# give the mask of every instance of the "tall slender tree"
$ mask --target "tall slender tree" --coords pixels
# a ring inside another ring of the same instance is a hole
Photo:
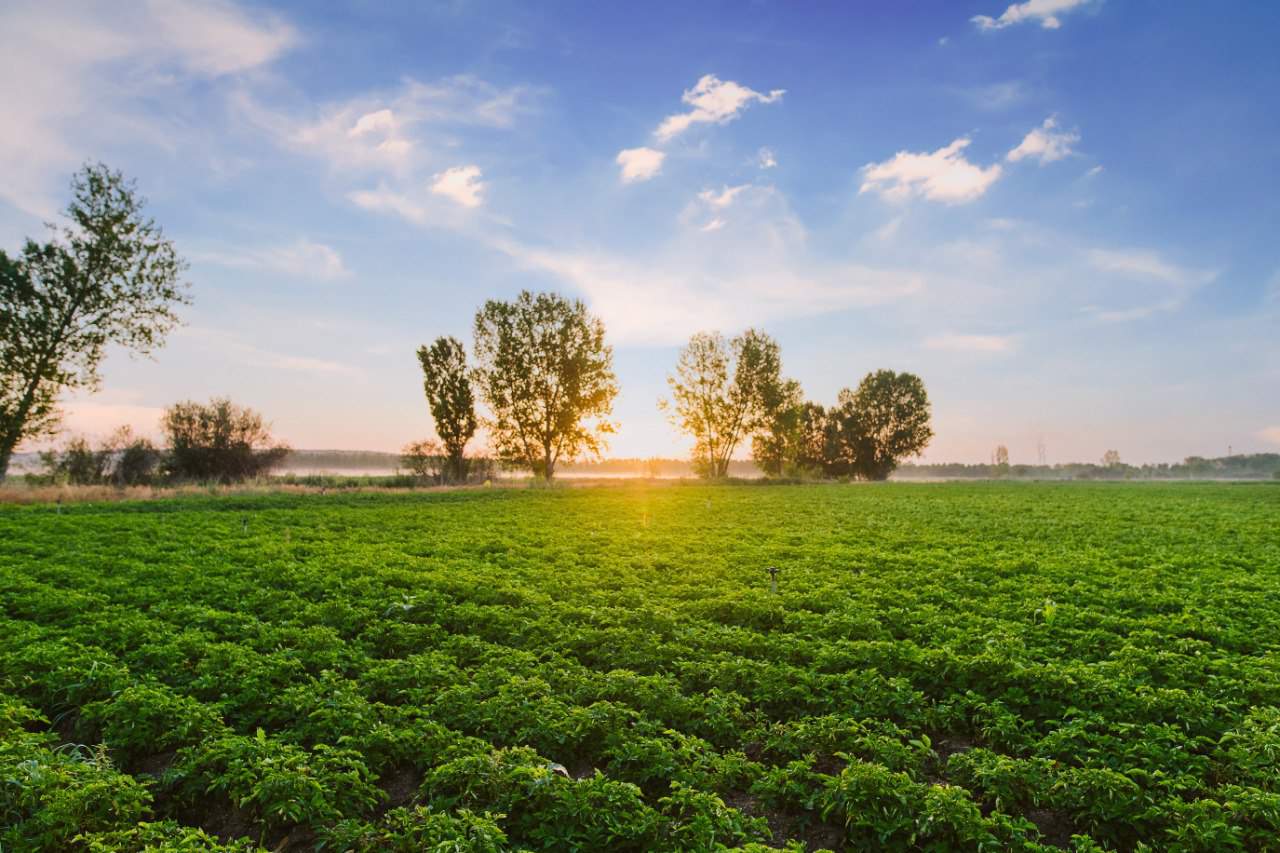
[[[558,463],[585,454],[598,455],[605,446],[605,437],[616,428],[610,419],[617,386],[612,367],[612,349],[606,344],[603,321],[591,315],[581,301],[569,300],[557,294],[522,291],[514,301],[489,300],[476,315],[474,328],[475,384],[491,416],[483,420],[500,460],[529,468],[538,477],[551,481]]]
[[[29,239],[13,258],[0,250],[0,481],[5,477],[14,449],[23,441],[51,434],[59,424],[58,398],[65,390],[96,389],[100,381],[98,368],[109,343],[139,354],[150,354],[178,322],[176,307],[190,302],[181,275],[186,266],[158,225],[144,214],[145,201],[137,193],[133,183],[102,164],[88,164],[73,177],[71,201],[65,211],[67,223],[54,229],[49,241],[41,244]]]
[[[440,337],[430,347],[422,346],[417,353],[424,375],[424,389],[439,438],[444,447],[446,457],[445,478],[452,482],[463,482],[467,477],[466,445],[475,434],[477,427],[474,396],[463,343],[452,337]]]

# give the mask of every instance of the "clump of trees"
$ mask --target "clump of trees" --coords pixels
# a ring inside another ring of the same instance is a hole
[[[263,476],[287,457],[290,447],[273,439],[268,425],[258,412],[217,397],[207,403],[187,401],[177,403],[165,410],[160,423],[167,446],[163,451],[144,436],[136,436],[128,426],[122,427],[95,448],[84,437],[72,437],[60,448],[40,454],[48,477],[55,481],[83,485],[134,486],[176,481],[232,483]]]
[[[40,453],[47,474],[56,482],[65,482],[77,485],[112,485],[121,487],[151,484],[158,478],[163,460],[163,454],[146,436],[136,436],[129,426],[122,426],[95,448],[83,437],[71,437],[62,448]]]
[[[600,455],[606,446],[606,436],[616,429],[610,418],[617,387],[612,367],[612,350],[605,342],[604,323],[589,313],[583,303],[554,294],[523,291],[512,301],[488,300],[476,314],[474,324],[474,365],[468,368],[462,343],[446,336],[418,350],[426,396],[446,458],[443,474],[454,481],[465,479],[469,467],[464,450],[479,425],[484,425],[497,460],[505,465],[530,470],[539,478],[551,482],[559,462]],[[406,447],[403,463],[412,470],[419,460],[410,448],[422,449],[422,442]],[[477,416],[475,406],[477,395],[487,409],[486,417]]]
[[[885,480],[901,461],[921,452],[932,438],[930,406],[923,381],[913,374],[882,370],[868,374],[855,389],[842,389],[833,408],[805,400],[799,382],[783,377],[778,343],[761,331],[750,329],[729,341],[717,333],[696,333],[679,356],[674,374],[670,375],[671,399],[660,401],[676,426],[694,438],[694,469],[712,479],[726,476],[731,458],[740,444],[749,437],[754,460],[767,475],[847,477]]]
[[[58,398],[66,390],[95,389],[101,380],[98,369],[108,344],[139,354],[150,354],[178,322],[176,309],[189,301],[181,275],[186,266],[158,225],[144,214],[145,201],[121,174],[101,164],[89,164],[74,175],[64,225],[52,228],[51,236],[44,244],[29,239],[13,257],[0,250],[0,481],[4,480],[14,448],[24,441],[53,435],[59,422]]]
[[[215,398],[207,403],[188,401],[176,403],[164,412],[161,424],[169,446],[164,468],[174,479],[228,483],[262,476],[285,459],[291,448],[273,439],[268,425],[260,414],[249,408],[240,406],[225,398]]]

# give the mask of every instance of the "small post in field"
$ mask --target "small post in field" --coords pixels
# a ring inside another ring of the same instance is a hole
[[[778,590],[777,583],[777,577],[780,570],[777,566],[772,566],[765,569],[770,576],[770,589],[772,594],[777,594]]]

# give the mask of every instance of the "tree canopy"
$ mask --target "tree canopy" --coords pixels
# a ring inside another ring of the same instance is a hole
[[[837,407],[831,414],[835,421],[832,427],[836,444],[835,458],[846,464],[859,476],[873,480],[886,480],[901,460],[917,454],[925,448],[934,434],[930,425],[931,410],[923,381],[914,374],[889,370],[879,370],[865,376],[856,390],[844,389],[839,394]]]
[[[13,450],[23,441],[51,434],[59,423],[58,398],[67,389],[95,389],[99,382],[98,368],[109,343],[139,354],[149,354],[178,322],[176,308],[189,302],[181,275],[186,266],[158,225],[144,214],[145,200],[138,195],[133,183],[103,164],[89,164],[73,177],[65,225],[54,227],[47,243],[28,240],[14,257],[0,251],[0,480],[5,476]]]
[[[612,367],[612,349],[605,343],[604,323],[589,313],[583,303],[554,294],[523,291],[512,301],[488,300],[476,315],[474,327],[475,383],[490,414],[484,421],[496,454],[503,462],[528,467],[535,475],[550,481],[560,460],[572,460],[584,454],[598,455],[605,446],[605,437],[616,428],[609,419],[618,387]]]

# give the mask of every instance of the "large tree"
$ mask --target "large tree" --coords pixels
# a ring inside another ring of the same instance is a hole
[[[71,181],[72,199],[65,211],[66,224],[54,228],[49,241],[42,244],[29,239],[13,258],[0,250],[0,480],[4,479],[13,451],[23,441],[53,434],[59,421],[58,398],[65,390],[97,388],[100,380],[98,369],[108,343],[144,355],[161,345],[168,331],[179,322],[174,309],[188,301],[181,275],[186,266],[158,225],[143,213],[145,202],[136,192],[134,184],[100,163],[83,167]]]
[[[612,367],[612,350],[605,342],[604,323],[589,313],[583,303],[553,293],[521,292],[514,301],[488,300],[476,315],[474,327],[475,383],[490,414],[484,421],[499,460],[528,468],[537,476],[550,481],[559,462],[586,454],[599,455],[606,436],[615,429],[609,418],[618,388]]]
[[[440,337],[430,347],[422,346],[417,352],[424,376],[424,389],[435,424],[436,431],[444,448],[447,459],[444,473],[447,480],[458,483],[466,479],[467,472],[464,452],[466,445],[476,432],[477,424],[472,387],[463,344],[454,337]]]
[[[738,445],[747,437],[764,428],[772,406],[785,404],[794,392],[781,378],[780,351],[776,341],[760,331],[749,329],[729,342],[717,332],[695,334],[680,354],[674,375],[668,377],[672,399],[662,401],[661,406],[669,412],[675,425],[693,437],[695,443],[693,453],[695,469],[704,477],[719,478],[727,476],[730,461]]]
[[[880,370],[867,375],[855,390],[845,389],[840,392],[835,412],[833,464],[869,480],[886,480],[902,459],[918,454],[926,447],[932,437],[930,405],[923,381],[914,374]]]

